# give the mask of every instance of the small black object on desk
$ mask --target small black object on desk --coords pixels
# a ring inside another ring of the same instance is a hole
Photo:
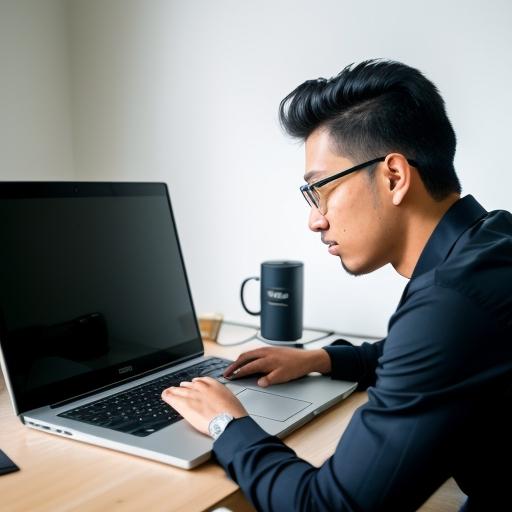
[[[10,473],[19,470],[19,468],[1,449],[0,452],[0,475],[2,475]]]

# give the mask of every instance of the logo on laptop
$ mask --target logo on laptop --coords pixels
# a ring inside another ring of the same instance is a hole
[[[122,367],[118,369],[118,373],[121,374],[123,374],[128,373],[133,371],[133,366],[131,365],[127,365],[129,366]]]

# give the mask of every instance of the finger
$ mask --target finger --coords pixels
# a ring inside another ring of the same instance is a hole
[[[174,409],[179,412],[187,402],[186,398],[175,395],[167,389],[162,393],[162,400]]]
[[[211,377],[196,377],[192,379],[192,382],[194,385],[207,386],[212,382],[209,381],[213,380],[215,381],[216,380],[209,378]]]
[[[216,385],[214,384],[218,384],[218,381],[215,379],[209,376],[203,376],[205,377],[200,377],[201,381],[211,385],[211,384]]]
[[[170,402],[174,402],[176,399],[180,398],[178,397],[173,395],[172,388],[173,390],[172,386],[171,388],[164,389],[161,395],[161,399],[163,400],[167,403],[171,405],[174,405]]]
[[[193,390],[183,387],[172,387],[165,390],[166,395],[169,396],[177,396],[187,398],[189,398]]]
[[[189,381],[184,381],[180,382],[180,387],[188,388],[192,388],[193,387],[193,383]]]
[[[232,373],[231,378],[241,378],[257,373],[265,373],[269,370],[266,363],[264,359],[257,359],[257,360],[250,362],[239,368]]]
[[[170,394],[170,390],[173,388],[171,387],[164,389],[161,394],[161,398],[163,398],[169,394]]]
[[[249,362],[260,358],[264,356],[266,348],[257,349],[253,350],[240,354],[236,361],[227,367],[224,373],[224,376],[227,377],[234,371],[240,367],[243,366]]]
[[[256,360],[254,359],[256,358],[247,359],[243,359],[239,358],[239,359],[226,368],[223,375],[224,377],[228,377],[245,365],[250,361]]]
[[[271,371],[269,374],[258,379],[257,384],[261,387],[267,387],[271,385],[276,383],[285,382],[285,381],[282,377],[281,373],[279,369],[278,369]]]
[[[208,376],[203,376],[205,377],[198,377],[193,379],[193,384],[203,388],[203,391],[207,389],[208,388],[216,387],[218,388],[222,388],[223,386],[219,381],[213,378]]]

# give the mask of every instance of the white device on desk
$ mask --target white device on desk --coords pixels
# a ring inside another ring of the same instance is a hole
[[[86,183],[12,182],[0,184],[0,291],[0,328],[1,364],[15,412],[26,425],[50,433],[130,453],[185,468],[191,468],[208,459],[213,441],[196,431],[160,399],[161,390],[199,375],[220,376],[228,362],[205,357],[166,185],[154,183]],[[229,385],[255,420],[271,434],[284,435],[351,393],[357,385],[320,376],[311,377],[261,390],[254,379],[241,380]]]

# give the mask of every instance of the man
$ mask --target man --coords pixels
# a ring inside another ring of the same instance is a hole
[[[418,71],[400,63],[378,60],[347,67],[336,78],[306,81],[281,102],[280,117],[287,132],[306,141],[306,184],[300,189],[311,207],[309,227],[317,233],[350,274],[361,275],[391,263],[398,273],[410,279],[395,313],[390,319],[387,338],[376,343],[354,346],[333,346],[313,351],[268,347],[244,353],[226,370],[225,377],[264,373],[258,383],[264,387],[317,371],[339,379],[357,380],[361,389],[368,389],[368,402],[356,411],[331,458],[318,469],[300,459],[278,439],[268,435],[249,417],[241,404],[224,386],[212,379],[200,378],[163,391],[162,397],[198,430],[217,438],[213,449],[217,459],[259,510],[352,510],[415,510],[451,475],[468,497],[464,510],[503,510],[509,502],[511,446],[512,342],[512,215],[504,211],[487,212],[471,195],[460,199],[460,185],[453,166],[456,139],[437,88]],[[479,161],[479,172],[491,172]]]

